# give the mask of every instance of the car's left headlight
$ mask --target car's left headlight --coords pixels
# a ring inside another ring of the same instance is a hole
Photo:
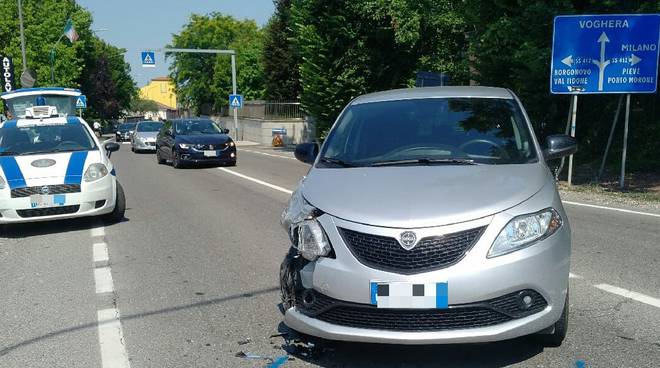
[[[229,147],[234,147],[235,145],[236,144],[232,141],[228,143]]]
[[[292,195],[287,207],[282,214],[281,218],[281,222],[283,226],[288,233],[294,248],[307,260],[314,261],[320,257],[329,255],[331,251],[331,246],[323,229],[317,218],[322,212],[308,203],[303,197],[300,189],[297,189]]]
[[[90,182],[98,180],[104,177],[108,174],[108,169],[104,164],[100,163],[94,163],[89,166],[84,175],[84,179],[86,182]]]
[[[509,221],[499,234],[493,243],[486,257],[491,258],[510,253],[527,247],[553,234],[562,224],[562,219],[557,211],[553,208],[549,208],[535,213],[518,216]]]

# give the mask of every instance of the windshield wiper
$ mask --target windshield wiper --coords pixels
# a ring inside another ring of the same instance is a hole
[[[0,151],[0,156],[16,156],[21,155],[24,153],[20,153],[13,151],[2,151],[1,153]]]
[[[378,167],[379,166],[387,166],[410,165],[420,165],[418,164],[427,165],[476,165],[473,159],[452,158],[442,159],[437,159],[421,158],[419,159],[412,159],[392,160],[376,162],[371,164],[370,166]]]
[[[359,165],[350,162],[335,158],[327,157],[322,157],[318,160],[321,162],[328,163],[348,168],[351,167],[358,167]]]

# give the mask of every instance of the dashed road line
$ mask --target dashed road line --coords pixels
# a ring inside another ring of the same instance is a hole
[[[124,344],[124,339],[120,319],[119,311],[114,308],[109,308],[97,311],[99,341],[101,352],[101,359],[103,368],[129,368],[130,366],[127,353]]]
[[[290,190],[255,178],[230,170],[226,168],[217,168],[220,170],[236,176],[253,182],[270,188],[284,193],[291,194],[294,192]]]
[[[96,294],[110,293],[114,291],[114,287],[110,267],[104,267],[94,268],[94,276],[96,288]]]
[[[643,303],[659,308],[660,308],[660,299],[654,298],[650,296],[636,292],[614,286],[607,284],[598,284],[593,286],[607,292],[628,298]]]
[[[583,279],[583,276],[577,275],[579,274],[569,273],[569,278],[576,279]]]
[[[105,229],[103,226],[95,225],[94,226],[96,227],[92,227],[90,231],[91,233],[91,237],[101,237],[105,236]]]
[[[583,203],[578,202],[566,201],[562,201],[563,203],[571,205],[580,206],[599,209],[614,211],[625,213],[655,217],[660,218],[660,214],[630,210],[612,207],[603,206]]]
[[[104,243],[97,243],[93,244],[93,262],[96,264],[106,265],[109,260],[108,252],[107,248],[107,244],[103,242]]]
[[[271,157],[275,157],[279,158],[292,160],[296,160],[296,158],[287,156],[271,154],[269,153],[252,150],[246,149],[241,149],[240,151],[252,153],[259,154]]]

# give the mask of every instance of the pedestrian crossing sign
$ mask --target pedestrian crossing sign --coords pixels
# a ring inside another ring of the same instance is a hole
[[[141,56],[142,66],[145,67],[155,67],[155,52],[151,51],[143,51],[142,53],[141,51]]]
[[[75,105],[77,109],[86,109],[87,105],[86,95],[81,95],[76,98],[76,102]]]
[[[231,94],[233,95],[229,95],[229,106],[232,108],[242,108],[242,100],[243,96],[241,95],[235,94],[237,95]]]

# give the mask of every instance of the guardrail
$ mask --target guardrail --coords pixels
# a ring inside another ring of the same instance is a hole
[[[281,101],[265,101],[258,100],[254,101],[246,101],[241,109],[238,110],[238,115],[240,118],[244,118],[264,120],[296,120],[303,119],[304,113],[299,102]],[[231,110],[227,109],[228,110],[223,109],[223,113],[227,110],[227,115],[231,116]]]

